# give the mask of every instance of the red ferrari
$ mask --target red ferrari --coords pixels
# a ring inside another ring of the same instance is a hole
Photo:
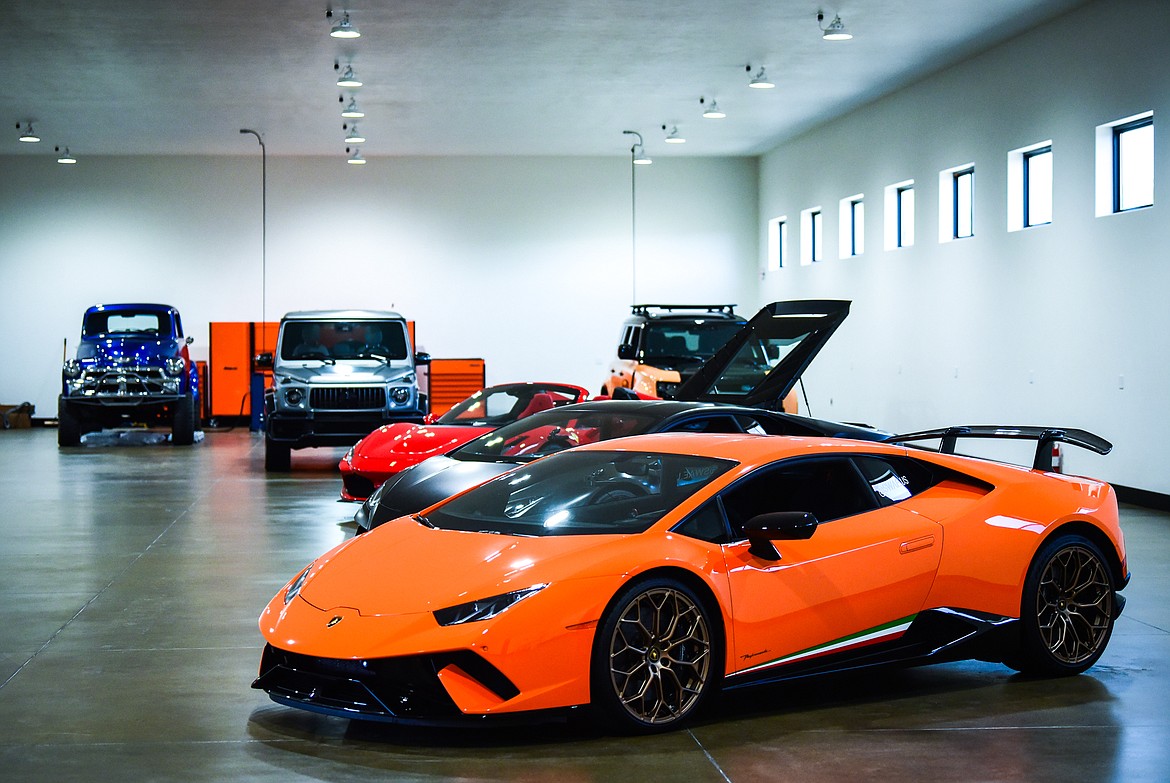
[[[423,425],[402,422],[382,426],[353,446],[339,462],[343,483],[341,494],[343,500],[362,501],[391,476],[430,457],[445,453],[487,432],[544,410],[587,400],[590,394],[584,388],[569,384],[551,383],[511,383],[484,388],[457,404],[440,417],[430,419]]]

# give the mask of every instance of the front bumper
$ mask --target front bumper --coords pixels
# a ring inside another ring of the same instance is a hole
[[[414,409],[405,409],[401,411],[329,412],[303,411],[293,412],[274,411],[266,416],[265,426],[269,440],[295,448],[318,446],[345,446],[352,445],[382,425],[399,422],[422,423],[424,413]]]
[[[265,646],[258,676],[251,687],[266,691],[274,701],[291,706],[340,717],[387,722],[438,725],[461,723],[467,719],[452,697],[450,690],[469,687],[482,689],[489,700],[503,702],[519,694],[517,687],[495,667],[470,650],[434,654],[367,660],[319,658],[281,650],[269,644]]]

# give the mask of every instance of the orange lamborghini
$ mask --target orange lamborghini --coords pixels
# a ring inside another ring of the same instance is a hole
[[[1051,473],[1052,444],[1061,440],[1106,454],[1109,443],[1081,430],[969,427],[902,435],[897,443],[754,435],[654,434],[582,446],[527,464],[411,516],[391,521],[320,556],[282,588],[259,617],[265,646],[255,686],[282,704],[346,718],[439,724],[500,715],[591,707],[613,731],[645,732],[673,729],[695,714],[714,691],[863,667],[980,658],[1040,676],[1075,675],[1097,662],[1110,637],[1129,573],[1114,492],[1106,482]],[[969,437],[1027,438],[1038,443],[1031,469],[959,455],[955,444]]]

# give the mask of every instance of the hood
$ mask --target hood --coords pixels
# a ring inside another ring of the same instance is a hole
[[[376,521],[417,512],[446,498],[484,482],[515,467],[517,463],[503,462],[487,462],[455,460],[445,456],[436,456],[400,473],[385,484],[381,490]],[[386,518],[384,509],[394,515]]]
[[[358,537],[332,552],[303,586],[299,596],[323,612],[344,606],[356,610],[363,616],[396,615],[427,612],[540,584],[563,580],[599,561],[607,550],[626,536],[573,536],[525,537],[431,529],[411,519],[401,519]]]
[[[688,380],[677,390],[675,400],[730,403],[779,410],[783,399],[793,388],[804,371],[848,314],[851,302],[840,300],[806,300],[800,301],[775,302],[764,307],[754,316]]]
[[[182,355],[179,344],[172,340],[166,340],[118,337],[110,337],[93,340],[85,340],[78,346],[77,359],[82,360],[89,360],[98,365],[140,365],[156,364],[168,358]]]
[[[381,427],[364,438],[354,449],[354,459],[393,460],[398,457],[407,456],[419,458],[444,454],[454,448],[492,429],[486,426],[438,425],[418,425],[407,423],[397,423]]]
[[[370,360],[340,360],[329,363],[317,360],[304,360],[302,361],[282,362],[275,374],[282,378],[286,377],[305,384],[363,384],[384,383],[399,380],[414,372],[414,367],[408,363],[388,364]]]

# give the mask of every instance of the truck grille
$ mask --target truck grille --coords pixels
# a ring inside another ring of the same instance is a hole
[[[335,410],[357,410],[380,409],[385,408],[386,404],[385,388],[381,387],[323,387],[310,390],[310,407],[314,409]]]

